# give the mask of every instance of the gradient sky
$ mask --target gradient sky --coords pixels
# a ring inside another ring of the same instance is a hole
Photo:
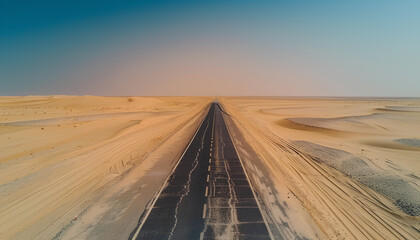
[[[42,1],[0,0],[0,95],[56,94],[93,95],[248,95],[293,96],[377,96],[420,97],[420,1],[382,0],[279,1],[116,1],[102,0]]]

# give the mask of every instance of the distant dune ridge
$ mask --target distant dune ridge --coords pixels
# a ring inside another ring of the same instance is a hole
[[[275,239],[420,239],[420,99],[287,98],[217,97],[225,113],[225,120],[238,152],[262,205],[262,212]],[[0,239],[126,239],[136,226],[139,218],[146,206],[153,198],[174,166],[207,112],[213,97],[106,97],[84,96],[28,96],[24,97],[0,97]]]

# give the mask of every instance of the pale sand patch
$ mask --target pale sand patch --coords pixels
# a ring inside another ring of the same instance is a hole
[[[4,239],[47,239],[72,233],[72,228],[81,229],[85,237],[101,235],[93,226],[99,226],[111,209],[119,209],[128,216],[114,223],[127,226],[118,232],[122,236],[127,236],[134,227],[146,204],[161,185],[176,157],[185,145],[211,98],[185,97],[186,98],[120,97],[32,96],[28,97],[0,97],[0,199],[0,236]],[[139,186],[137,180],[145,179],[146,170],[160,167],[163,171],[146,186]],[[158,147],[172,141],[179,144],[171,144],[172,147]],[[76,215],[80,215],[79,219],[73,221]],[[130,208],[129,215],[124,208]],[[125,205],[116,207],[116,203]],[[82,221],[87,224],[78,225]]]
[[[313,143],[305,141],[292,141],[300,150],[310,153],[314,160],[325,163],[334,168],[353,178],[370,187],[381,194],[394,200],[394,204],[406,213],[413,216],[420,216],[420,191],[413,187],[406,181],[388,171],[384,171],[376,166],[369,166],[367,162],[360,158],[348,152],[323,146]]]
[[[397,139],[418,139],[420,135],[420,113],[413,111],[420,106],[420,99],[336,99],[250,98],[221,98],[226,111],[232,116],[231,128],[237,128],[254,150],[256,157],[247,157],[246,151],[240,150],[241,157],[247,158],[255,179],[271,179],[265,183],[254,181],[265,205],[272,213],[273,225],[279,229],[278,234],[285,238],[289,238],[290,234],[312,238],[349,239],[418,239],[420,228],[420,216],[409,216],[417,214],[416,207],[406,206],[407,202],[415,205],[420,187],[420,152],[409,146],[393,141]],[[305,211],[284,211],[283,201],[288,204],[297,201],[301,204],[295,204],[295,209],[301,208]],[[308,228],[299,228],[298,221],[293,222],[292,218],[299,218],[307,223]],[[342,151],[351,155],[342,154],[328,155],[326,149],[336,153]],[[351,161],[350,165],[345,160],[348,155],[359,161]],[[399,106],[391,111],[383,111],[388,106]],[[351,173],[346,171],[353,168],[358,169]],[[362,176],[373,173],[372,178]],[[312,227],[311,222],[323,233]],[[288,198],[291,192],[295,198]],[[263,169],[260,174],[256,169]]]

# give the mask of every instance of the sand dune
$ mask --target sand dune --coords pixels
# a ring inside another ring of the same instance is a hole
[[[377,109],[377,110],[388,111],[392,111],[409,112],[420,112],[420,107],[410,106],[384,106],[386,107],[378,108]]]
[[[410,115],[404,116],[405,125],[403,126],[400,125],[401,120],[401,116],[395,114],[385,113],[373,113],[368,115],[354,116],[349,116],[334,118],[285,118],[293,123],[300,124],[306,126],[313,127],[336,130],[345,132],[366,133],[381,134],[391,130],[398,131],[398,133],[404,133],[409,131],[410,127],[416,129],[417,127],[416,121],[418,120],[418,115]]]
[[[420,114],[414,111],[405,111],[420,107],[420,100],[410,99],[304,99],[282,98],[223,98],[222,101],[228,113],[233,116],[230,127],[237,136],[242,136],[245,140],[241,141],[236,138],[239,151],[246,164],[258,192],[267,208],[266,213],[277,233],[278,237],[289,238],[295,235],[312,239],[320,238],[337,239],[418,239],[420,235],[419,201],[420,197],[420,153],[412,146],[396,141],[396,139],[418,139],[420,135]],[[391,105],[399,105],[398,111],[377,112]],[[306,227],[300,227],[299,222],[306,222]]]

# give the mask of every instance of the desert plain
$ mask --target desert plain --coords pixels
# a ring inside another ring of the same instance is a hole
[[[420,239],[420,99],[352,98],[217,97],[110,97],[88,96],[25,96],[21,97],[0,97],[0,239],[128,239],[149,202],[153,199],[176,164],[207,112],[211,102],[216,100],[223,106],[229,131],[260,201],[263,213],[275,239]]]

